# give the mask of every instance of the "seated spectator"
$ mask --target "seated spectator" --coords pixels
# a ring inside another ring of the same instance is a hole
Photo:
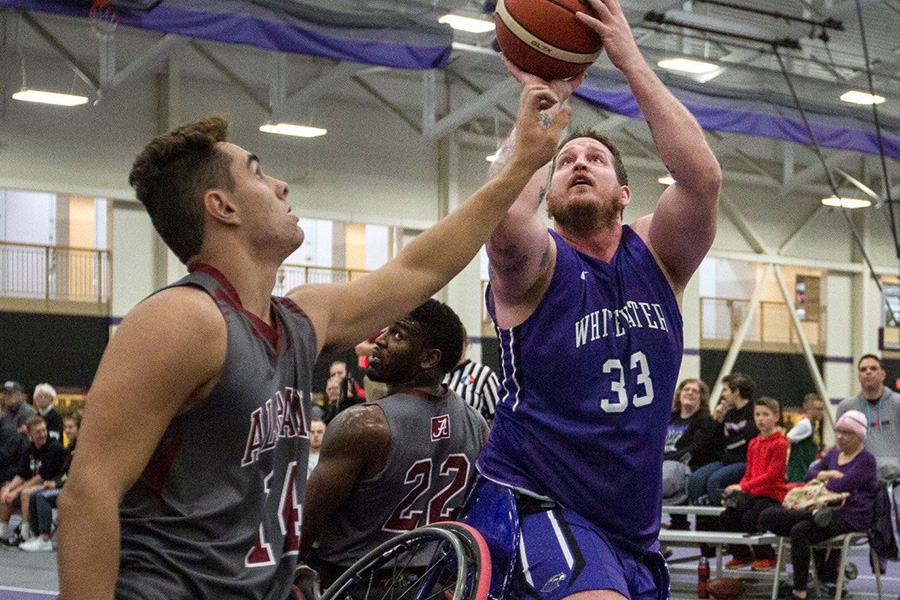
[[[323,439],[326,428],[325,422],[320,419],[312,419],[310,424],[309,437],[310,448],[307,478],[311,475],[318,463]]]
[[[57,498],[66,481],[69,468],[75,452],[78,430],[80,426],[80,417],[76,415],[71,415],[64,418],[64,431],[69,444],[66,448],[66,456],[59,475],[55,479],[44,481],[41,487],[31,494],[28,505],[29,522],[37,534],[30,539],[26,539],[19,545],[20,549],[29,552],[41,552],[52,551],[53,547],[50,537],[52,529],[52,510],[57,506]]]
[[[3,415],[0,419],[0,445],[4,444],[15,432],[26,433],[26,423],[30,417],[36,414],[35,408],[26,403],[22,387],[17,381],[7,381],[0,392],[3,408]]]
[[[749,442],[746,471],[740,482],[726,487],[723,503],[726,508],[719,518],[723,531],[737,531],[754,534],[764,529],[759,524],[759,516],[767,508],[780,506],[788,489],[785,480],[788,446],[788,440],[777,427],[780,417],[780,407],[778,401],[771,398],[763,397],[756,401],[754,408],[754,422],[760,434]],[[756,556],[756,562],[752,561],[751,547],[744,545],[737,545],[732,548],[733,558],[725,565],[729,568],[739,568],[753,563],[753,570],[769,570],[775,567],[775,554],[771,546],[755,546],[752,551]]]
[[[781,536],[789,536],[791,540],[791,559],[793,567],[793,598],[806,599],[810,560],[810,546],[835,536],[856,531],[866,531],[872,523],[874,503],[878,487],[876,472],[876,458],[862,446],[867,434],[868,420],[864,414],[855,410],[849,410],[843,414],[836,424],[836,439],[837,447],[830,450],[821,461],[811,468],[803,480],[808,482],[815,478],[825,482],[826,487],[833,492],[850,492],[842,506],[825,513],[829,518],[816,518],[810,510],[796,510],[774,507],[764,510],[760,516],[760,522],[763,527]],[[816,559],[820,576],[830,570],[824,568],[824,553],[817,553]]]
[[[335,361],[331,363],[329,371],[329,377],[337,377],[342,380],[341,397],[342,401],[353,398],[352,404],[357,404],[365,400],[366,396],[364,387],[357,383],[349,371],[345,361]]]
[[[713,416],[721,425],[718,430],[721,436],[722,449],[718,459],[692,472],[688,482],[688,491],[691,502],[697,504],[704,495],[708,504],[720,505],[724,488],[736,483],[743,477],[746,467],[748,443],[759,433],[754,423],[754,408],[751,401],[755,385],[750,377],[742,373],[732,373],[723,379],[724,386],[723,395],[725,402],[719,404]]]
[[[709,414],[709,387],[703,382],[694,378],[682,380],[676,389],[672,412],[667,432],[663,470],[663,503],[668,505],[687,504],[687,480],[691,472],[715,460],[720,450],[716,429],[719,425]],[[689,529],[687,515],[673,515],[670,527],[674,529]]]
[[[0,538],[7,537],[7,544],[16,546],[30,535],[27,506],[30,494],[43,486],[44,481],[53,480],[60,474],[66,453],[60,442],[49,438],[45,421],[42,417],[35,415],[30,418],[26,424],[31,443],[27,452],[22,458],[18,472],[10,483],[0,488]],[[26,507],[22,514],[23,519],[19,535],[9,531],[9,522],[11,513],[22,506]]]
[[[38,412],[45,420],[50,438],[62,441],[63,421],[61,417],[54,407],[54,404],[57,397],[57,391],[48,383],[41,383],[35,387],[33,398],[34,405]]]
[[[353,405],[342,398],[341,389],[343,385],[343,380],[338,377],[332,377],[327,381],[325,390],[326,402],[323,419],[326,425],[341,412],[347,408]]]
[[[790,445],[786,482],[802,482],[809,467],[822,449],[822,424],[825,407],[824,401],[816,394],[807,394],[804,398],[802,407],[805,415],[787,434]]]

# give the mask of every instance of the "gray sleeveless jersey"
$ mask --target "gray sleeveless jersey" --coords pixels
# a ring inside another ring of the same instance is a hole
[[[218,271],[203,264],[173,286],[196,286],[206,291],[216,302],[227,324],[227,354],[216,386],[200,405],[171,422],[141,477],[120,501],[121,562],[115,597],[120,600],[242,599],[285,600],[291,591],[292,575],[298,559],[301,506],[306,486],[311,379],[316,352],[315,332],[308,318],[290,299],[272,297],[273,325],[268,325],[243,309],[233,287]]]
[[[449,519],[452,510],[462,505],[475,472],[475,462],[481,449],[487,425],[483,418],[454,392],[449,391],[440,402],[412,391],[391,395],[375,403],[384,411],[391,433],[391,445],[385,470],[376,478],[360,483],[336,511],[325,527],[318,551],[320,559],[335,565],[348,566],[374,547],[398,534],[426,524]]]

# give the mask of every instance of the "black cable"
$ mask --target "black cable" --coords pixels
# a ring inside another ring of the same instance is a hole
[[[880,123],[877,105],[873,100],[872,107],[881,164],[890,214],[891,228],[897,256],[900,260],[900,241],[898,241],[897,229],[891,191],[891,183],[887,167],[883,142],[882,129]],[[856,4],[867,77],[869,92],[874,98],[875,92],[866,36],[866,29],[864,23],[860,0],[856,0]]]

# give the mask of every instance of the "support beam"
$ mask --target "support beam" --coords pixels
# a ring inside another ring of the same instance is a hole
[[[437,119],[437,71],[433,69],[423,72],[423,100],[422,123],[422,129],[427,132],[433,128]]]
[[[287,58],[285,54],[280,52],[274,52],[269,55],[269,103],[272,121],[278,121],[276,115],[280,115],[283,109],[287,94],[286,90],[287,86]]]
[[[821,162],[817,161],[795,174],[789,181],[785,182],[779,192],[783,196],[787,194],[801,184],[806,183],[814,179],[825,175]],[[842,151],[833,153],[825,158],[825,163],[829,169],[855,158],[859,155]]]
[[[263,110],[268,115],[271,111],[271,106],[264,100],[259,97],[254,89],[242,80],[223,63],[199,43],[195,40],[190,40],[191,49],[192,48],[212,65],[217,70],[223,75],[236,87]]]
[[[778,251],[778,255],[782,255],[790,249],[799,237],[802,232],[812,223],[817,216],[825,212],[828,208],[823,205],[819,204],[789,236],[780,247]]]
[[[371,85],[361,78],[357,76],[350,78],[390,112],[397,117],[419,135],[424,134],[419,125],[407,116],[402,110],[397,107]]]
[[[797,315],[792,296],[788,289],[781,267],[777,264],[774,268],[775,275],[791,318],[792,323],[802,347],[807,366],[813,378],[817,392],[822,399],[827,403],[829,396],[824,381],[800,321]],[[825,410],[825,417],[832,429],[834,426],[830,410]]]
[[[733,368],[750,326],[760,305],[760,298],[774,272],[775,267],[769,263],[766,267],[762,277],[755,287],[750,299],[747,312],[729,349],[722,367],[714,385],[710,397],[711,402],[720,397],[722,389],[722,378],[731,372]]]
[[[93,91],[98,92],[101,86],[99,79],[80,61],[54,36],[29,13],[25,11],[20,11],[19,13],[23,21],[27,24],[65,60],[73,70]]]
[[[768,249],[766,245],[747,220],[725,193],[720,194],[720,204],[722,211],[736,227],[747,242],[755,252],[762,254],[772,254]]]
[[[465,86],[473,92],[480,95],[484,92],[484,88],[482,88],[454,69],[448,68],[444,72],[454,79],[461,82]],[[510,111],[501,103],[495,104],[495,108],[508,118],[511,122],[515,123],[516,119],[516,115]]]
[[[472,101],[452,112],[435,123],[433,127],[425,131],[425,137],[433,142],[453,132],[460,126],[480,115],[490,111],[495,103],[501,98],[515,93],[520,90],[520,83],[511,77],[507,77],[502,81],[489,89]]]
[[[316,79],[310,82],[286,98],[282,110],[287,111],[289,106],[303,106],[313,104],[327,93],[332,90],[335,84],[344,79],[360,73],[368,68],[367,66],[351,62],[343,61],[336,64],[325,73]]]
[[[176,50],[188,44],[188,39],[172,34],[167,34],[158,40],[138,57],[113,76],[111,80],[102,87],[104,91],[119,87],[133,77],[163,61]]]
[[[869,187],[842,169],[837,167],[833,170],[840,175],[855,187],[870,197],[877,202],[882,202],[882,197]]]

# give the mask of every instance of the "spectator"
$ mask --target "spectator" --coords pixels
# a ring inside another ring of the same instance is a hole
[[[751,401],[755,385],[753,381],[748,375],[741,373],[732,373],[723,379],[724,386],[723,393],[725,403],[720,402],[712,416],[723,425],[718,430],[723,448],[718,459],[698,469],[691,474],[688,484],[688,493],[693,503],[698,503],[704,494],[707,495],[707,502],[714,506],[720,504],[725,487],[736,483],[743,477],[746,467],[748,443],[759,433],[754,423],[754,408]]]
[[[325,395],[326,393],[326,405],[324,411],[323,421],[327,424],[338,414],[355,403],[342,396],[341,390],[344,384],[344,380],[337,376],[330,378],[326,384]]]
[[[816,394],[806,394],[802,406],[805,416],[786,434],[791,444],[788,462],[786,480],[788,482],[802,482],[810,464],[815,460],[822,449],[822,424],[825,408],[824,401]]]
[[[746,471],[740,482],[726,487],[723,504],[727,507],[719,518],[724,531],[741,531],[752,534],[760,531],[759,516],[765,509],[780,505],[788,489],[785,482],[785,473],[789,443],[784,435],[777,427],[780,417],[780,406],[777,400],[764,397],[755,402],[754,419],[759,435],[750,441],[747,451]],[[757,559],[753,564],[753,570],[769,570],[775,567],[775,554],[771,546],[755,546],[754,551]],[[725,565],[729,568],[739,568],[752,563],[751,547],[736,544],[732,549],[733,558]]]
[[[806,599],[810,560],[810,547],[835,536],[856,531],[866,531],[872,523],[875,497],[878,489],[875,457],[863,447],[869,425],[867,417],[859,411],[849,410],[838,419],[835,430],[837,447],[830,450],[820,462],[811,468],[804,478],[806,482],[816,479],[826,482],[825,487],[834,492],[850,492],[840,508],[821,512],[816,519],[810,510],[796,510],[774,507],[764,510],[760,516],[760,522],[763,527],[781,536],[789,536],[791,540],[791,559],[793,567],[793,597],[801,600]],[[831,570],[824,568],[824,553],[816,553],[819,576]]]
[[[663,471],[663,484],[664,504],[685,504],[687,499],[687,479],[691,472],[715,460],[720,449],[717,432],[718,423],[709,414],[709,387],[699,379],[689,378],[681,381],[676,389],[672,412],[667,433]],[[670,528],[687,530],[689,527],[687,515],[672,515]]]
[[[490,367],[467,359],[468,340],[467,333],[464,327],[463,350],[458,363],[446,376],[444,382],[452,390],[461,396],[466,403],[480,413],[490,425],[493,421],[498,397],[499,379]]]
[[[22,458],[18,472],[9,484],[0,489],[0,538],[8,537],[7,544],[16,546],[29,536],[30,532],[27,511],[29,495],[43,485],[44,481],[51,480],[59,475],[65,458],[65,450],[59,441],[49,438],[45,421],[41,416],[33,415],[26,424],[31,443],[27,453]],[[9,531],[9,522],[12,511],[22,506],[27,508],[22,514],[23,520],[19,536]]]
[[[329,371],[329,377],[337,377],[341,379],[343,383],[341,390],[341,401],[348,401],[353,398],[353,402],[347,405],[357,404],[366,398],[365,391],[363,387],[357,383],[348,370],[346,361],[335,361],[331,363]]]
[[[0,419],[0,446],[12,436],[12,432],[26,433],[26,423],[30,417],[36,414],[35,408],[26,403],[21,384],[14,381],[8,381],[3,385],[2,392],[3,415]]]
[[[57,498],[67,478],[70,465],[74,455],[80,421],[80,417],[76,415],[69,415],[64,418],[64,430],[69,443],[66,449],[66,456],[59,475],[55,479],[44,481],[41,487],[31,494],[28,506],[29,521],[37,533],[35,537],[25,540],[19,545],[20,549],[29,552],[44,552],[54,550],[50,538],[52,530],[52,510],[57,506]]]
[[[310,448],[308,469],[307,478],[311,475],[319,460],[320,452],[326,428],[324,421],[320,419],[312,419],[311,421],[309,434]]]
[[[57,391],[48,383],[41,383],[35,387],[33,398],[34,405],[38,412],[45,420],[50,438],[62,441],[63,421],[59,413],[54,409],[54,404],[57,397]]]
[[[836,413],[838,419],[849,410],[856,410],[867,416],[867,433],[865,437],[865,448],[875,456],[880,477],[885,478],[889,475],[900,472],[900,395],[884,386],[885,372],[878,357],[872,354],[866,354],[858,361],[858,376],[862,391],[856,397],[846,399],[839,404]]]

